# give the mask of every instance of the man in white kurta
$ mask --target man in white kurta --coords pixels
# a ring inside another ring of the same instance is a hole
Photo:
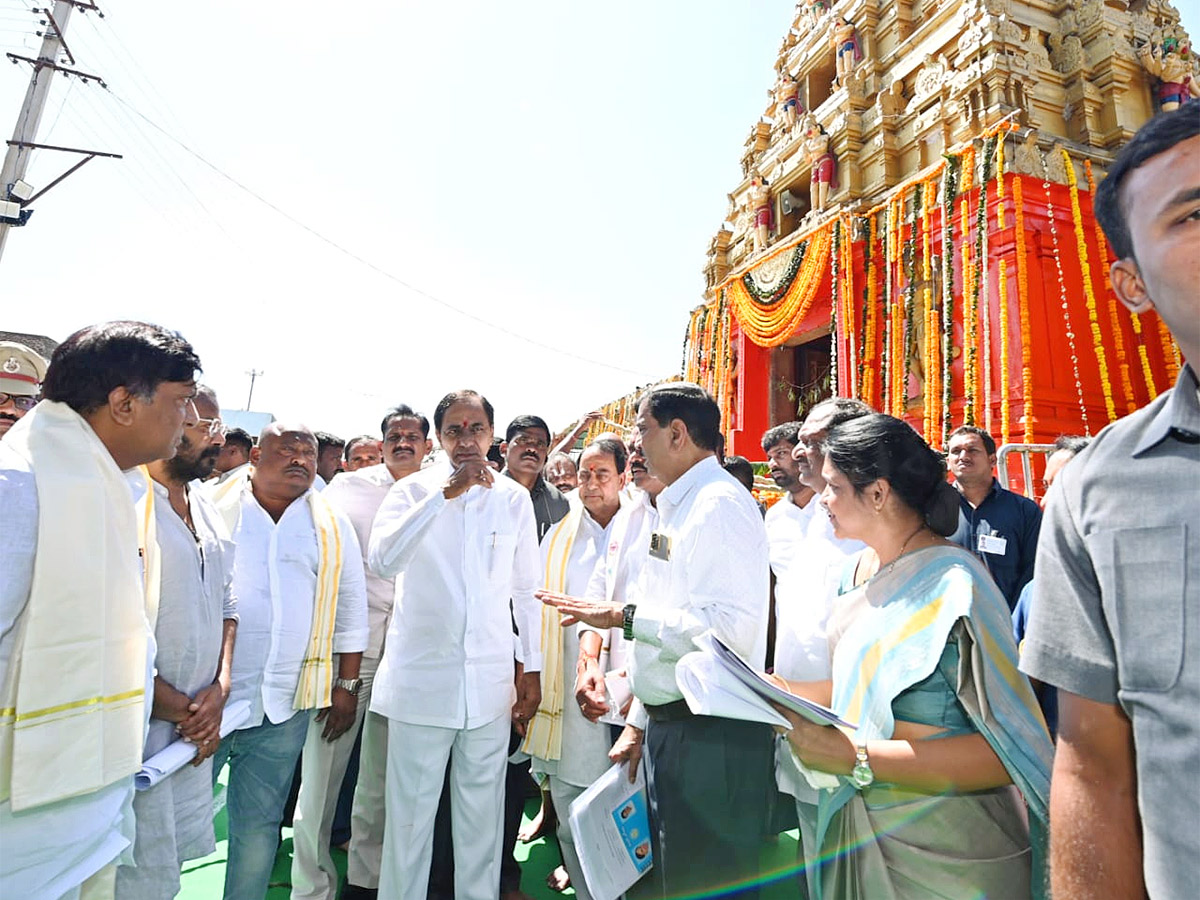
[[[293,824],[292,900],[330,900],[338,896],[338,873],[328,848],[339,794],[360,726],[362,730],[358,783],[355,790],[347,871],[347,893],[356,888],[378,888],[384,821],[384,782],[386,759],[386,719],[368,712],[374,680],[383,651],[395,595],[395,581],[366,570],[366,582],[369,635],[359,672],[358,706],[354,725],[333,742],[323,739],[321,723],[310,723],[302,756],[302,778]],[[404,405],[390,410],[382,422],[384,463],[338,474],[321,495],[351,522],[362,551],[364,567],[371,528],[380,505],[395,482],[419,470],[431,447],[428,419]]]
[[[791,681],[821,681],[831,678],[831,664],[825,625],[836,597],[845,560],[865,547],[860,541],[835,537],[828,515],[817,499],[826,486],[821,474],[824,458],[821,445],[831,427],[872,411],[865,403],[848,398],[835,398],[814,406],[801,426],[792,453],[800,482],[815,495],[809,506],[813,510],[800,536],[790,536],[788,551],[780,560],[772,543],[772,566],[776,573],[776,618],[775,673]],[[801,841],[810,893],[815,892],[816,861],[814,855],[818,793],[801,773],[786,739],[780,737],[776,744],[776,780],[780,791],[795,798]]]
[[[133,798],[136,829],[133,866],[118,867],[115,892],[118,900],[168,900],[179,892],[181,863],[210,854],[215,848],[212,814],[212,756],[218,747],[221,716],[231,685],[230,668],[236,629],[236,600],[231,589],[234,564],[233,546],[221,517],[201,490],[190,489],[189,482],[209,476],[223,442],[217,399],[208,388],[199,387],[194,401],[200,418],[186,425],[175,458],[151,463],[149,485],[140,473],[131,479],[137,496],[152,488],[161,573],[155,632],[155,693],[144,753],[146,760],[177,740],[187,739],[197,746],[195,760]]]
[[[538,704],[541,651],[538,636],[541,609],[532,595],[540,581],[535,519],[528,491],[510,479],[496,476],[485,459],[494,431],[491,405],[474,391],[450,393],[438,405],[433,421],[446,458],[394,485],[375,518],[368,558],[371,569],[382,577],[396,577],[396,599],[385,655],[376,677],[371,709],[389,719],[385,845],[378,895],[394,900],[416,900],[425,896],[431,858],[433,824],[448,760],[451,764],[451,808],[456,896],[461,900],[494,900],[498,895],[504,770],[511,719],[522,727]],[[522,642],[525,672],[519,680],[514,708],[513,616]]]
[[[226,870],[225,900],[261,900],[267,889],[288,789],[313,711],[319,708],[324,733],[336,736],[351,727],[356,713],[358,666],[368,638],[366,597],[361,555],[351,523],[312,490],[316,459],[316,440],[308,428],[275,423],[265,430],[254,452],[250,477],[227,482],[216,490],[215,503],[230,527],[237,554],[233,588],[238,599],[240,619],[229,702],[250,701],[248,723],[223,739],[214,762],[214,776],[228,759],[229,858]],[[326,615],[328,602],[334,603],[331,640],[332,662],[312,652],[314,617]],[[325,665],[326,689],[308,700],[302,699],[303,665]],[[331,569],[339,573],[332,598],[321,595]]]
[[[523,749],[532,756],[532,771],[548,775],[551,798],[559,814],[557,832],[562,859],[577,897],[590,900],[568,820],[570,804],[610,767],[607,752],[612,740],[605,724],[587,720],[575,698],[576,669],[580,653],[580,635],[577,627],[562,628],[560,615],[548,606],[543,612],[544,678],[558,678],[553,691],[543,680],[542,705],[530,726]],[[625,447],[614,438],[594,440],[582,453],[578,466],[578,489],[572,496],[572,511],[551,530],[541,544],[545,588],[569,594],[585,594],[596,571],[603,571],[621,503],[626,457]],[[557,640],[556,654],[548,651],[549,644]]]
[[[101,738],[122,764],[113,772],[100,757],[94,729],[87,745],[55,740],[55,759],[30,758],[17,761],[13,721],[23,710],[0,700],[0,734],[7,765],[0,767],[0,896],[35,900],[78,898],[82,884],[111,896],[116,861],[133,841],[133,776],[141,761],[154,640],[146,616],[144,557],[133,499],[122,471],[174,454],[185,420],[196,415],[191,402],[199,360],[185,340],[156,326],[122,322],[91,326],[69,337],[55,352],[43,386],[44,400],[9,430],[0,443],[0,677],[5,692],[31,673],[37,673],[32,689],[79,690],[70,708],[88,710],[88,721],[69,717],[63,720],[74,735],[103,723]],[[55,636],[70,635],[84,648],[73,673],[57,665],[49,672],[30,648],[31,627],[39,618]],[[117,667],[128,692],[105,696]],[[62,695],[36,698],[42,708],[62,703]],[[106,727],[110,710],[121,718],[116,735]],[[92,785],[81,790],[78,781],[63,787],[63,777],[91,779]],[[120,658],[102,659],[104,645],[120,653]],[[38,594],[47,577],[56,589]],[[81,680],[81,673],[95,674],[95,681]],[[91,611],[100,613],[92,624],[86,621]]]

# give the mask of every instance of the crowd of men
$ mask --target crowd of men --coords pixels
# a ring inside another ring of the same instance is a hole
[[[612,763],[645,764],[655,865],[630,895],[666,897],[756,885],[761,844],[774,830],[798,826],[808,856],[798,893],[813,891],[816,793],[768,726],[692,714],[675,680],[675,664],[711,629],[748,661],[796,682],[831,677],[825,628],[842,570],[863,545],[836,536],[819,498],[827,491],[822,444],[830,430],[872,411],[860,400],[833,398],[761,435],[768,473],[783,496],[764,513],[744,484],[725,471],[719,407],[699,386],[664,382],[642,395],[631,431],[605,434],[570,452],[588,419],[553,450],[551,428],[536,414],[517,415],[499,437],[491,403],[475,390],[447,392],[429,416],[402,403],[386,411],[375,435],[342,440],[299,423],[273,422],[256,437],[222,426],[218,396],[195,380],[202,361],[182,336],[153,324],[114,321],[76,331],[45,360],[24,345],[0,342],[0,896],[30,898],[169,898],[179,892],[182,862],[213,852],[212,786],[228,765],[226,900],[263,900],[289,806],[294,803],[293,897],[520,898],[521,873],[512,852],[532,775],[559,812],[557,837],[567,878],[580,898],[590,897],[565,811]],[[1047,466],[1048,513],[1000,482],[993,436],[971,425],[952,432],[946,455],[962,507],[955,541],[983,561],[1012,610],[1015,635],[1059,738],[1050,805],[1054,896],[1185,896],[1200,883],[1197,615],[1200,611],[1200,388],[1187,365],[1177,387],[1093,440],[1062,438]],[[1098,213],[1120,259],[1113,267],[1113,290],[1134,312],[1155,308],[1190,361],[1200,353],[1200,116],[1188,105],[1145,128],[1121,156],[1097,198]],[[135,793],[132,778],[145,760],[177,741],[187,742],[190,765]],[[335,829],[340,795],[349,812],[347,884],[341,886],[329,848],[347,839]]]

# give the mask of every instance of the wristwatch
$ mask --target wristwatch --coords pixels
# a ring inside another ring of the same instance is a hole
[[[873,771],[870,766],[866,745],[865,741],[856,746],[856,762],[849,777],[860,790],[869,786],[874,782],[875,778]]]
[[[343,689],[356,696],[358,694],[362,679],[360,678],[346,679],[338,677],[334,681],[333,686]]]
[[[627,604],[622,611],[622,626],[624,638],[628,641],[634,641],[633,628],[633,621],[636,608],[636,604]]]

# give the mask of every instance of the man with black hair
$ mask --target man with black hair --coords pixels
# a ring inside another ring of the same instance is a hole
[[[548,425],[542,418],[535,415],[522,415],[513,419],[507,427],[505,439],[500,448],[505,460],[504,474],[516,481],[528,490],[533,504],[539,542],[568,511],[568,498],[543,476],[543,468],[546,464],[551,436]]]
[[[545,594],[544,601],[597,628],[621,627],[633,644],[628,673],[635,698],[626,728],[609,757],[629,761],[631,778],[640,759],[645,759],[650,801],[654,865],[649,875],[661,896],[675,896],[745,884],[744,897],[755,897],[761,840],[773,791],[773,736],[768,725],[692,715],[675,681],[676,662],[694,647],[694,638],[710,629],[757,669],[765,664],[768,606],[769,565],[763,520],[749,493],[722,468],[714,455],[720,439],[720,411],[714,399],[698,385],[666,382],[648,390],[638,404],[637,426],[650,472],[668,485],[657,497],[660,518],[643,572],[639,602],[625,605]]]
[[[1042,514],[1035,501],[1003,488],[993,474],[997,461],[995,440],[985,430],[976,426],[964,425],[951,432],[947,445],[947,463],[960,497],[960,527],[949,539],[975,555],[983,562],[1005,598],[1011,613],[1023,588],[1033,578],[1034,562]]]
[[[250,434],[240,427],[232,427],[226,429],[224,433],[224,443],[217,458],[213,471],[222,478],[230,471],[248,463],[253,445],[253,440]]]
[[[239,612],[238,646],[233,662],[231,701],[247,700],[251,706],[248,721],[222,739],[213,765],[216,773],[229,760],[228,792],[229,852],[225,876],[225,900],[260,900],[267,888],[293,772],[312,725],[324,741],[335,741],[358,721],[361,658],[368,641],[367,600],[361,554],[351,522],[314,488],[318,441],[305,425],[274,422],[264,429],[252,454],[251,467],[217,487],[211,494],[237,549],[233,585]]]
[[[1037,577],[1020,667],[1029,675],[1058,688],[1059,726],[1050,797],[1051,889],[1056,900],[1098,897],[1188,897],[1200,886],[1200,830],[1195,825],[1200,792],[1200,581],[1200,388],[1194,368],[1200,352],[1200,105],[1194,101],[1151,119],[1118,155],[1096,194],[1095,211],[1117,257],[1109,272],[1116,296],[1135,316],[1154,310],[1167,326],[1186,360],[1175,386],[1142,409],[1103,429],[1059,476],[1048,494],[1037,560]]]
[[[366,568],[367,613],[369,634],[359,671],[358,701],[355,725],[332,742],[323,739],[320,724],[311,723],[303,751],[301,785],[294,818],[294,848],[292,866],[293,898],[331,900],[338,895],[338,875],[329,849],[339,795],[351,763],[356,736],[362,734],[357,784],[350,788],[353,795],[345,897],[361,896],[378,887],[384,825],[384,781],[387,747],[387,720],[369,711],[373,684],[382,654],[395,596],[395,578],[383,578]],[[419,470],[431,447],[428,419],[406,404],[399,404],[386,412],[380,424],[384,463],[342,473],[322,493],[322,497],[349,520],[357,537],[365,567],[371,528],[377,511],[394,484]]]
[[[347,441],[343,454],[343,471],[348,472],[353,472],[359,469],[379,465],[382,461],[382,453],[380,441],[368,434],[364,434],[352,438]]]
[[[449,760],[456,896],[462,900],[495,900],[499,883],[504,772],[511,722],[523,729],[540,700],[540,608],[533,594],[540,580],[535,519],[528,491],[511,479],[496,476],[485,459],[494,431],[494,411],[487,399],[475,391],[457,391],[444,396],[434,411],[434,425],[446,459],[396,483],[382,503],[373,525],[368,554],[369,567],[383,579],[402,574],[387,639],[387,650],[377,674],[371,708],[388,719],[386,825],[379,894],[392,900],[415,900],[426,897],[435,813]],[[513,616],[517,622],[525,669],[514,685]]]
[[[343,471],[343,453],[345,446],[345,441],[339,437],[328,432],[318,431],[315,434],[318,443],[317,476],[322,480],[318,483],[320,489],[332,481],[335,475]]]
[[[219,745],[221,719],[231,687],[231,669],[237,623],[236,599],[231,589],[235,555],[226,527],[204,491],[192,489],[191,482],[208,478],[223,442],[218,400],[210,388],[198,385],[194,402],[199,417],[187,422],[174,457],[149,463],[150,484],[140,477],[133,480],[139,494],[151,489],[162,573],[157,615],[154,627],[156,649],[153,704],[143,757],[148,759],[181,737],[195,745],[195,757],[190,764],[135,795],[136,837],[133,852],[135,865],[121,865],[116,872],[116,896],[124,900],[157,900],[179,893],[181,863],[210,854],[216,848],[212,817],[212,757]]]
[[[575,489],[577,485],[577,466],[573,457],[567,452],[560,451],[552,454],[548,459],[545,466],[545,478],[557,489],[565,494]]]
[[[0,719],[0,897],[78,897],[82,888],[112,895],[116,861],[131,861],[133,775],[140,769],[152,684],[149,614],[158,585],[153,577],[155,549],[133,500],[124,472],[174,455],[185,425],[198,417],[193,402],[199,358],[182,336],[154,325],[123,320],[80,329],[55,349],[42,386],[43,400],[10,429],[0,447]]]

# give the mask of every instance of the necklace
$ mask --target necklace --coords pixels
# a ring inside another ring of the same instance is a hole
[[[890,573],[899,559],[903,556],[910,541],[927,527],[925,523],[921,523],[905,540],[902,544],[899,552],[896,557],[889,562],[884,574]]]

